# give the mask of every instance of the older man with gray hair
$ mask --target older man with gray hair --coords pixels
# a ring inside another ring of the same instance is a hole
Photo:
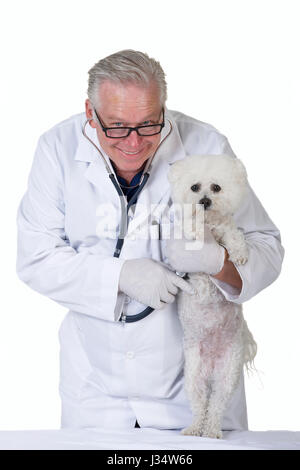
[[[162,429],[182,429],[191,422],[191,412],[184,389],[182,331],[174,301],[179,288],[192,294],[189,283],[175,274],[166,257],[161,228],[171,206],[170,189],[167,177],[169,165],[191,154],[233,154],[227,139],[212,126],[166,108],[167,91],[165,75],[159,63],[144,53],[125,49],[101,60],[89,70],[88,98],[85,104],[85,112],[72,116],[46,132],[39,139],[28,182],[28,187],[18,209],[18,246],[17,269],[19,277],[33,289],[69,309],[60,327],[60,394],[62,402],[61,427],[152,427]],[[228,260],[226,250],[211,239],[209,249],[211,260],[208,274],[228,301],[244,303],[274,281],[279,275],[284,252],[280,240],[280,234],[251,189],[249,196],[241,210],[235,215],[238,226],[243,229],[249,248],[249,261],[243,266],[236,266]],[[248,429],[243,376],[223,419],[223,430]],[[206,244],[194,254],[200,272],[205,270]],[[148,229],[138,232],[140,226]]]

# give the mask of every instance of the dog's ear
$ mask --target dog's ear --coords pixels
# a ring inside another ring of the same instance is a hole
[[[245,167],[241,160],[237,159],[239,158],[234,158],[234,163],[237,177],[239,180],[243,180],[246,181],[247,179],[247,172]]]
[[[179,180],[182,175],[184,168],[185,164],[184,160],[179,160],[173,163],[172,163],[168,172],[168,179],[171,185],[174,185]]]

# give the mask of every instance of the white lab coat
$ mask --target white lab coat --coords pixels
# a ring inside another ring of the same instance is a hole
[[[86,114],[78,114],[58,124],[40,137],[28,182],[28,188],[20,204],[17,217],[18,229],[17,271],[20,279],[37,291],[69,309],[59,329],[60,349],[60,394],[62,402],[61,427],[133,427],[136,419],[142,427],[178,429],[190,424],[191,414],[184,390],[182,332],[175,303],[152,313],[146,318],[135,323],[118,322],[122,311],[131,314],[138,313],[146,307],[118,292],[118,281],[121,268],[126,259],[146,257],[164,261],[163,242],[152,237],[137,240],[132,236],[135,220],[144,221],[156,203],[170,204],[170,190],[167,178],[169,164],[188,155],[232,153],[227,139],[211,126],[177,112],[166,110],[166,117],[173,123],[173,131],[156,154],[149,180],[140,196],[119,258],[113,257],[116,240],[111,237],[99,234],[103,215],[102,204],[106,203],[110,208],[115,232],[121,216],[119,197],[109,178],[99,154],[92,144],[81,134]],[[250,250],[249,262],[238,268],[243,281],[243,288],[240,294],[228,285],[213,279],[228,300],[240,303],[246,301],[274,281],[280,272],[283,255],[279,232],[252,191],[248,199],[236,218],[237,224],[244,229]],[[224,418],[223,429],[247,429],[247,417],[243,377]],[[95,130],[87,124],[86,130],[88,135],[99,145]],[[162,135],[166,135],[170,125],[167,120]]]

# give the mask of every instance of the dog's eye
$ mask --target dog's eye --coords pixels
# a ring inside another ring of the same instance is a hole
[[[201,186],[198,182],[197,184],[195,184],[191,186],[191,190],[194,192],[198,192],[200,190]]]
[[[217,192],[221,191],[221,187],[217,184],[212,184],[210,188],[213,192]]]

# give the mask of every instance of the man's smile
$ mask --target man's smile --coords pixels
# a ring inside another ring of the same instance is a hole
[[[130,150],[121,149],[117,147],[116,146],[117,150],[119,150],[120,151],[127,156],[137,156],[141,154],[144,150],[144,148],[143,148],[139,150],[134,150],[136,151]]]

